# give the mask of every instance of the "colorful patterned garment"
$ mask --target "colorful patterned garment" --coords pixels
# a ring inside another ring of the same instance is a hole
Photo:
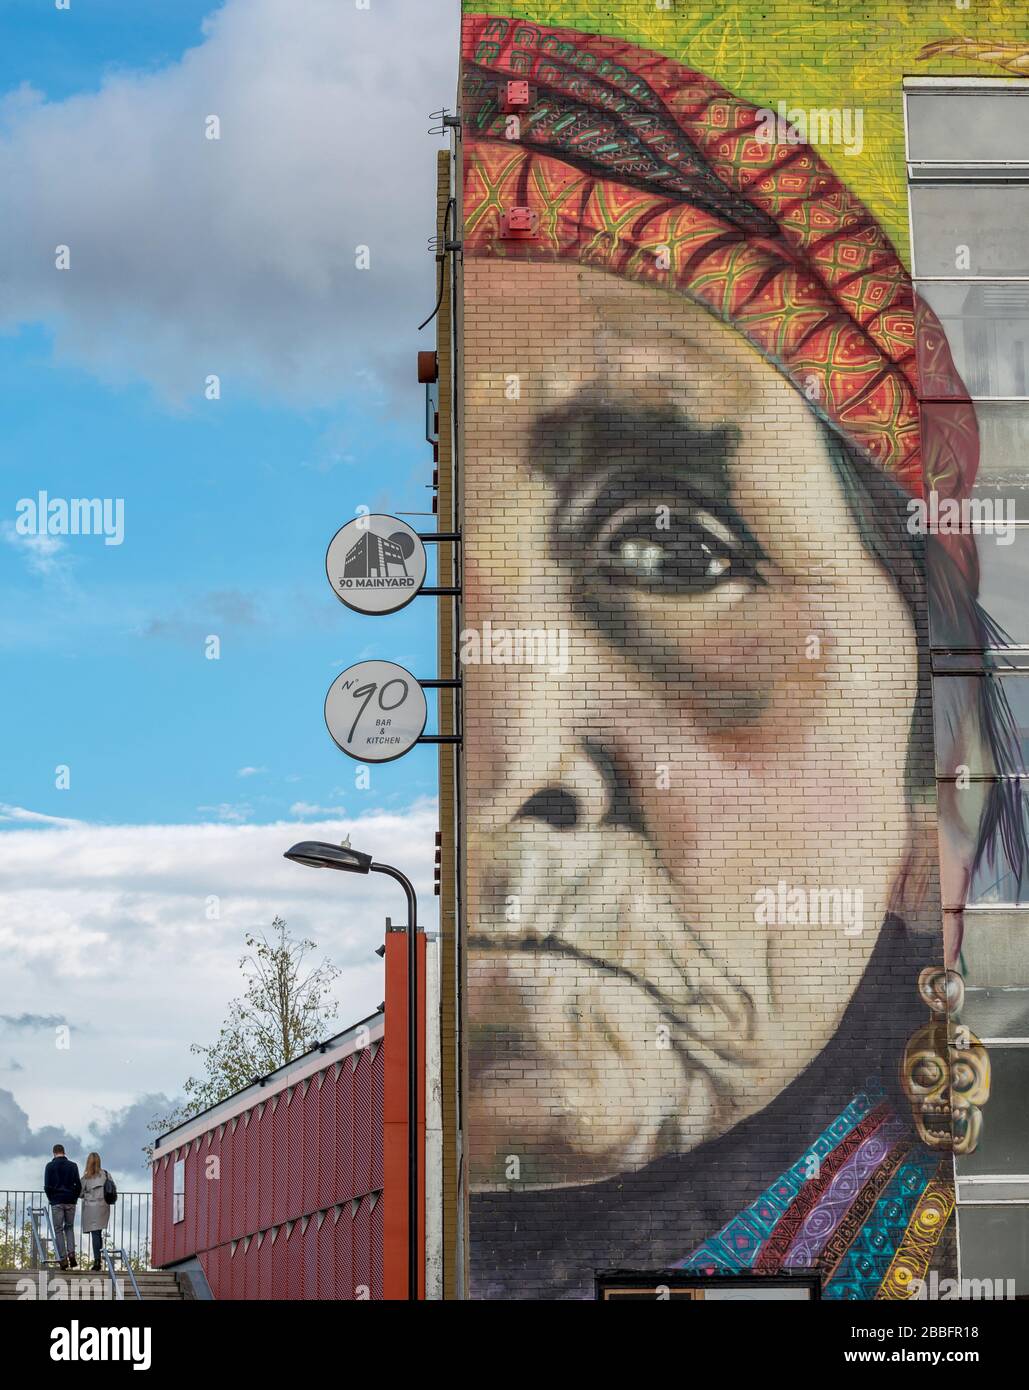
[[[975,411],[958,376],[943,331],[929,308],[916,299],[909,276],[878,221],[809,145],[766,138],[760,111],[702,73],[624,41],[481,14],[465,18],[463,28],[464,247],[466,255],[527,260],[566,259],[683,294],[732,325],[803,393],[813,409],[915,497],[933,489],[943,498],[967,497],[979,462]],[[530,241],[504,238],[500,216],[513,207],[527,207],[539,215],[539,235]],[[530,82],[531,103],[512,126],[499,108],[499,88],[509,79]],[[941,537],[966,576],[976,576],[975,549],[968,536]],[[919,419],[919,375],[924,395],[946,396],[953,406]]]
[[[954,1208],[950,1161],[935,1154],[915,1139],[909,1124],[899,1119],[880,1093],[868,1092],[858,1095],[796,1162],[757,1199],[679,1264],[680,1268],[707,1274],[753,1271],[764,1275],[786,1270],[819,1269],[823,1285],[822,1296],[828,1299],[903,1299],[910,1296],[912,1279],[925,1279],[937,1244]]]

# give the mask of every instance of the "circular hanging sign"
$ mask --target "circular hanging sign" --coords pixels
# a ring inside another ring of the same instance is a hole
[[[426,577],[426,554],[424,545],[413,528],[397,518],[381,514],[369,514],[357,517],[342,527],[330,541],[326,555],[327,576],[336,596],[352,610],[369,614],[388,614],[403,608],[415,597]]]
[[[326,696],[324,712],[329,733],[339,748],[357,761],[381,763],[393,760],[408,752],[423,732],[427,719],[427,705],[424,691],[416,678],[404,668],[386,661],[371,660],[349,667],[335,679]]]

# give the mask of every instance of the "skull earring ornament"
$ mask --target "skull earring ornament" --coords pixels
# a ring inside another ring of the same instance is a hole
[[[976,1149],[982,1126],[981,1106],[989,1099],[990,1069],[987,1050],[965,1025],[955,1025],[952,1037],[948,1016],[960,1010],[964,994],[963,980],[955,971],[930,966],[919,975],[918,992],[933,1014],[932,1021],[913,1035],[906,1046],[901,1068],[901,1082],[912,1107],[915,1125],[921,1141],[931,1148],[966,1156]]]

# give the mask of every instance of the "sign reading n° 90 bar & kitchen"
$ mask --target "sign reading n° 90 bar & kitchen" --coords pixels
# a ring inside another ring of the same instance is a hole
[[[407,605],[418,593],[426,575],[426,556],[424,544],[413,529],[398,518],[381,514],[360,515],[342,527],[329,543],[326,556],[326,572],[334,593],[348,607],[359,612],[379,615],[395,612]]]
[[[325,719],[330,735],[342,751],[360,762],[388,762],[406,754],[422,735],[427,719],[427,704],[424,692],[417,679],[403,667],[385,661],[371,660],[349,667],[334,680],[325,699]]]

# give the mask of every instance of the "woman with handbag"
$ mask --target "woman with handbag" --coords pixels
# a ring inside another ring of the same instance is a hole
[[[102,1168],[99,1154],[94,1151],[88,1155],[82,1179],[82,1234],[91,1234],[93,1254],[92,1271],[99,1271],[101,1267],[101,1253],[103,1241],[103,1233],[108,1227],[111,1206],[115,1200],[116,1188],[108,1172]]]

